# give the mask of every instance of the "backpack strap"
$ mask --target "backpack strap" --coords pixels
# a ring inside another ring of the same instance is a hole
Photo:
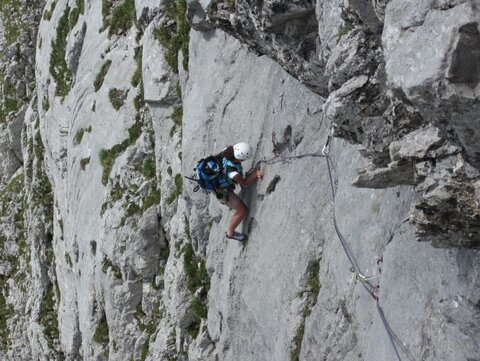
[[[223,164],[224,174],[230,181],[231,179],[228,175],[228,173],[232,172],[237,172],[241,175],[243,174],[243,170],[241,164],[235,163],[230,160],[226,158],[224,158],[222,162]]]
[[[195,178],[195,176],[191,177],[183,176],[187,179],[192,181],[197,182],[197,185],[194,187],[193,192],[197,192],[200,188],[202,181],[200,180]]]

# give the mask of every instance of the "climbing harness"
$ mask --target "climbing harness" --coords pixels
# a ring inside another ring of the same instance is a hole
[[[398,337],[392,329],[385,316],[382,307],[380,306],[379,293],[380,286],[378,285],[374,286],[371,282],[373,280],[379,278],[379,275],[374,277],[367,277],[361,270],[354,256],[348,241],[344,237],[339,228],[336,217],[335,208],[335,200],[336,196],[332,172],[332,161],[329,155],[331,139],[333,138],[333,127],[328,136],[322,152],[326,160],[331,191],[333,220],[335,231],[350,262],[355,283],[360,282],[364,288],[375,301],[377,310],[378,313],[394,349],[396,356],[399,361],[402,361],[398,349],[400,349],[407,357],[411,361],[415,361],[415,359],[410,352]],[[380,265],[383,261],[383,256],[376,260],[379,269],[379,273],[381,273]]]

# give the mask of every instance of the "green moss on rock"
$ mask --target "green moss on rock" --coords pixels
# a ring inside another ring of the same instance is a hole
[[[108,28],[109,28],[108,36],[117,35],[125,35],[132,26],[136,24],[136,17],[135,0],[124,0],[113,7],[110,0],[102,0],[102,5],[103,25],[99,32],[101,32]]]
[[[57,314],[54,287],[51,283],[41,302],[40,307],[40,322],[44,329],[44,334],[50,349],[55,349],[55,344],[59,339],[59,334]]]
[[[2,293],[3,293],[3,289],[0,289],[0,304],[0,340],[3,351],[7,351],[10,341],[10,336],[8,326],[8,320],[14,315],[14,311],[11,305],[7,303],[5,298]]]
[[[165,13],[165,19],[161,25],[154,30],[154,36],[163,46],[166,50],[165,55],[165,59],[175,73],[178,73],[178,54],[181,49],[183,56],[183,68],[188,71],[188,53],[189,35],[190,27],[187,20],[187,4],[186,0],[178,0],[170,3],[166,6]]]
[[[69,94],[73,81],[73,76],[68,67],[65,59],[66,57],[67,37],[70,30],[69,21],[70,7],[67,5],[62,16],[57,25],[56,37],[54,41],[52,41],[52,50],[49,68],[50,72],[56,83],[55,95],[63,97]]]
[[[122,274],[121,270],[119,266],[113,264],[113,263],[110,259],[106,258],[105,257],[102,263],[102,271],[105,273],[107,273],[109,269],[111,269],[113,274],[116,279],[122,279]]]
[[[101,319],[95,330],[93,337],[93,341],[100,344],[108,344],[110,340],[109,339],[109,326],[105,314],[103,314]]]
[[[116,145],[109,149],[101,149],[99,153],[100,162],[104,170],[102,177],[102,184],[107,185],[110,174],[114,164],[117,157],[121,154],[131,145],[135,143],[135,142],[141,134],[142,131],[140,123],[135,123],[128,129],[129,137],[121,143]]]
[[[50,5],[50,6],[49,10],[45,10],[44,14],[43,15],[43,19],[47,21],[50,21],[54,10],[56,6],[57,1],[55,0],[53,0]]]
[[[100,89],[104,82],[105,77],[112,63],[112,61],[111,60],[107,60],[102,66],[99,72],[96,77],[94,83],[94,87],[96,93],[99,89]]]
[[[135,48],[135,53],[134,58],[136,62],[137,66],[134,74],[132,77],[131,83],[133,87],[137,87],[140,83],[142,80],[142,53],[143,49],[140,45],[139,47]]]
[[[117,111],[124,105],[128,92],[127,90],[122,90],[115,88],[109,90],[109,98],[111,103],[115,110],[117,110]]]

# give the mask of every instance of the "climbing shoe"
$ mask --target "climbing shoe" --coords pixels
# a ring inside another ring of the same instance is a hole
[[[226,237],[230,239],[234,239],[238,241],[243,242],[247,240],[249,238],[245,234],[234,231],[231,235],[229,235],[226,233],[225,232]]]

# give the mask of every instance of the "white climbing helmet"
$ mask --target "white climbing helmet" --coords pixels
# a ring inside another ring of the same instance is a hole
[[[252,149],[250,145],[248,143],[242,142],[243,143],[238,143],[234,145],[234,154],[235,158],[242,161],[247,159],[251,157],[252,153]]]

